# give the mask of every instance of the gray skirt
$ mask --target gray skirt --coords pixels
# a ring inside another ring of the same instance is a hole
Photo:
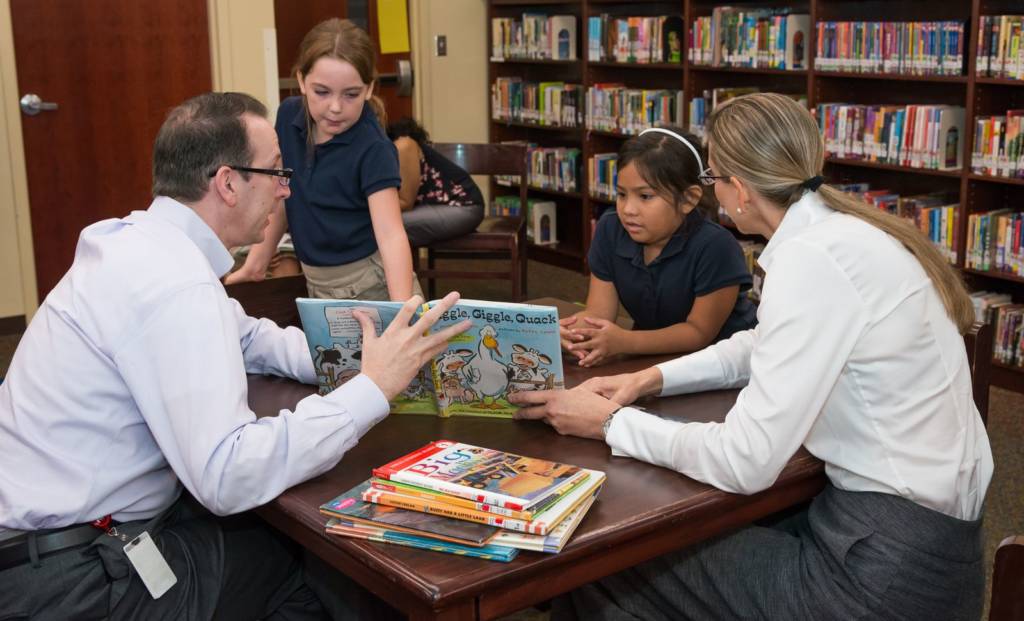
[[[753,526],[703,544],[663,556],[581,588],[554,601],[552,619],[620,620],[693,619],[804,619],[818,621],[832,619],[978,619],[982,611],[985,577],[981,520],[962,521],[896,496],[869,492],[845,492],[830,485],[803,511],[769,527]]]

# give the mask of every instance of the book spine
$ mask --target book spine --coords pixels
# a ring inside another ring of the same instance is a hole
[[[367,502],[456,519],[478,523],[530,534],[547,535],[547,525],[543,523],[535,524],[513,519],[483,513],[438,502],[398,495],[371,489],[364,493],[362,499]]]
[[[374,481],[370,484],[374,489],[431,501],[441,502],[462,507],[469,509],[501,516],[529,521],[533,516],[532,512],[523,512],[478,502],[470,499],[453,496],[442,496],[435,492],[427,490],[421,490],[410,487],[394,485],[379,481]]]
[[[470,489],[458,485],[432,479],[405,472],[393,472],[386,474],[382,474],[375,470],[373,474],[380,478],[384,478],[420,487],[425,487],[444,494],[470,499],[475,501],[509,509],[524,510],[524,505],[516,499],[500,494],[486,490]]]

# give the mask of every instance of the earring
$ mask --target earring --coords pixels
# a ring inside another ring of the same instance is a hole
[[[737,214],[742,214],[743,212],[742,208],[738,207],[737,208],[736,210]]]

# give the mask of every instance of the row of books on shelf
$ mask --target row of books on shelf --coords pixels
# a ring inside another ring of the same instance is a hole
[[[646,16],[615,16],[607,14],[589,17],[587,35],[588,48],[587,57],[589,61],[599,61],[629,63],[681,63],[684,43],[684,26],[683,17],[676,15]]]
[[[617,192],[617,153],[596,153],[588,159],[588,186],[591,196],[601,199],[612,201],[616,200]]]
[[[806,69],[809,40],[810,15],[790,13],[787,9],[744,9],[732,7],[715,7],[710,16],[697,17],[691,25],[687,56],[692,63],[712,66],[765,68],[788,70]]]
[[[595,84],[587,89],[585,101],[585,121],[587,129],[630,134],[636,134],[646,128],[658,125],[674,125],[681,126],[683,121],[684,98],[682,90],[652,89],[638,89],[628,88],[621,84]]]
[[[492,18],[491,23],[492,60],[497,61],[510,59],[576,60],[577,38],[576,16],[570,15],[552,15],[524,13],[520,19],[508,18]]]
[[[816,54],[814,64],[816,70],[827,71],[929,75],[964,75],[965,23],[957,21],[890,22],[886,21],[822,21],[817,23]]]
[[[969,214],[968,219],[966,243],[965,267],[982,271],[994,270],[1024,276],[1024,253],[1021,248],[1024,244],[1024,213],[1011,211],[1007,208],[988,212]]]
[[[976,72],[979,76],[1024,80],[1024,15],[982,15],[979,24],[979,33],[977,45]]]
[[[688,131],[696,136],[703,138],[708,115],[718,106],[733,98],[751,93],[760,92],[758,87],[721,87],[717,88],[704,90],[700,97],[693,97],[689,102],[689,122]],[[806,107],[807,99],[804,94],[782,93],[792,98],[802,105]]]
[[[904,196],[885,188],[872,189],[869,183],[856,183],[836,184],[835,187],[841,191],[847,192],[883,211],[912,221],[939,249],[950,263],[956,263],[957,257],[959,206],[954,195],[942,191],[923,194]]]
[[[491,107],[493,120],[531,123],[547,126],[578,127],[583,123],[582,85],[555,81],[549,82],[537,82],[525,81],[518,77],[497,77],[491,88]]]
[[[765,272],[758,263],[758,260],[765,247],[764,243],[740,239],[738,242],[741,248],[747,268],[752,277],[752,285],[748,292],[748,297],[755,301],[759,301],[764,280]],[[720,210],[720,214],[725,212]]]
[[[496,197],[488,207],[487,216],[524,216],[526,224],[526,236],[528,242],[539,245],[557,244],[557,212],[556,203],[552,201],[528,198],[525,215],[523,211],[519,195],[504,195]]]
[[[1011,295],[1004,292],[976,291],[969,294],[974,306],[976,322],[993,324],[993,360],[1006,365],[1024,367],[1024,305],[1013,303]]]
[[[964,133],[964,107],[937,105],[908,105],[904,106],[866,105],[838,103],[817,104],[817,117],[820,129],[824,137],[827,154],[841,158],[856,159],[915,168],[954,170],[962,167],[960,140]]]
[[[606,477],[604,472],[441,439],[373,470],[373,477],[320,506],[320,512],[329,518],[325,530],[330,534],[506,562],[515,558],[521,549],[546,553],[560,553],[597,498]]]
[[[979,174],[1017,178],[1024,178],[1024,113],[1024,109],[1006,111],[1006,115],[996,116],[980,116],[975,119],[975,140],[971,165],[972,172]]]
[[[522,144],[527,146],[529,165],[527,184],[531,187],[566,192],[575,192],[579,190],[578,179],[581,149],[573,147],[540,147],[533,143],[518,141],[506,141],[505,144]],[[517,185],[521,182],[517,175],[495,175],[495,181],[501,185]]]

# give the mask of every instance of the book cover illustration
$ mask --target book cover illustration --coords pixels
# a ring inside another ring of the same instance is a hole
[[[544,536],[548,534],[603,484],[606,475],[599,471],[587,470],[587,477],[557,498],[556,502],[548,506],[530,520],[518,519],[496,514],[490,511],[481,511],[459,506],[441,499],[427,499],[384,490],[372,487],[363,493],[362,500],[379,504],[495,526],[508,530]]]
[[[335,300],[300,298],[296,302],[317,375],[320,394],[327,394],[359,374],[361,367],[362,328],[352,313],[357,309],[366,313],[372,320],[378,335],[388,326],[402,307],[402,303],[381,301]],[[425,365],[405,390],[391,402],[391,412],[398,413],[437,414],[430,365]]]
[[[563,388],[564,384],[557,308],[544,306],[463,300],[443,314],[433,329],[439,330],[468,318],[473,324],[467,331],[450,339],[448,348],[433,363],[434,390],[441,416],[464,415],[511,417],[517,407],[507,401],[508,395],[519,391]]]
[[[596,500],[601,489],[598,489],[546,535],[534,535],[504,530],[500,531],[492,541],[496,545],[547,553],[557,553],[561,551],[574,533],[593,504]]]
[[[564,493],[589,475],[586,471],[578,467],[547,460],[532,458],[440,439],[376,469],[372,473],[377,477],[433,489],[444,493],[506,508],[518,510],[529,508],[548,498],[551,493]]]
[[[326,525],[326,532],[332,534],[435,551],[495,561],[508,562],[517,557],[518,549],[512,546],[486,544],[479,547],[469,546],[411,534],[356,523],[330,517]]]
[[[320,511],[325,515],[368,525],[396,530],[413,534],[442,539],[460,544],[479,547],[490,541],[498,531],[496,527],[437,516],[365,502],[361,500],[362,494],[370,488],[370,481],[367,480],[337,497],[320,506]]]

